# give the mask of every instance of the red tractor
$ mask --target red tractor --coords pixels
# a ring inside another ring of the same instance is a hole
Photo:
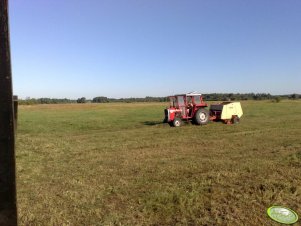
[[[198,125],[206,125],[208,122],[210,117],[209,112],[205,107],[208,107],[207,103],[204,102],[201,94],[193,92],[194,93],[190,93],[172,96],[169,97],[170,101],[170,107],[165,109],[165,117],[164,122],[168,123],[172,126],[177,127],[181,126],[183,121],[192,121]]]

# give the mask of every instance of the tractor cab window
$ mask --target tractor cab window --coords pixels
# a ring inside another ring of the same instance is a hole
[[[184,106],[185,105],[184,98],[183,96],[179,96],[177,97],[178,101],[178,106]]]
[[[187,105],[191,105],[192,103],[192,97],[191,96],[187,96],[186,99]]]
[[[175,107],[176,105],[176,98],[174,97],[170,97],[170,105],[171,107]]]
[[[194,96],[194,101],[196,105],[202,104],[201,103],[201,97],[199,96]]]

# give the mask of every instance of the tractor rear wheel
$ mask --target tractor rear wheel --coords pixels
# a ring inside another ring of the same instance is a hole
[[[180,118],[176,118],[172,121],[174,122],[172,122],[174,127],[180,127],[182,124],[182,120]]]
[[[198,125],[206,125],[209,121],[209,111],[203,108],[200,108],[196,113],[194,119],[195,123]]]

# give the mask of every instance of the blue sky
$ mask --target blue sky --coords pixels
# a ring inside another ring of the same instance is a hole
[[[203,93],[224,92],[230,93],[263,92],[275,94],[301,93],[301,0],[188,0],[87,0],[25,0],[21,1],[10,0],[10,28],[14,89],[14,93],[22,98],[31,97],[73,98],[103,96],[116,98],[127,97],[162,96],[192,91],[198,91]]]

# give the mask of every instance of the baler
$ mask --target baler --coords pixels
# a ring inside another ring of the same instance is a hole
[[[214,104],[210,105],[210,110],[209,108],[210,116],[210,120],[215,121],[223,121],[227,124],[233,124],[238,123],[243,113],[240,102],[223,102],[219,104]]]

